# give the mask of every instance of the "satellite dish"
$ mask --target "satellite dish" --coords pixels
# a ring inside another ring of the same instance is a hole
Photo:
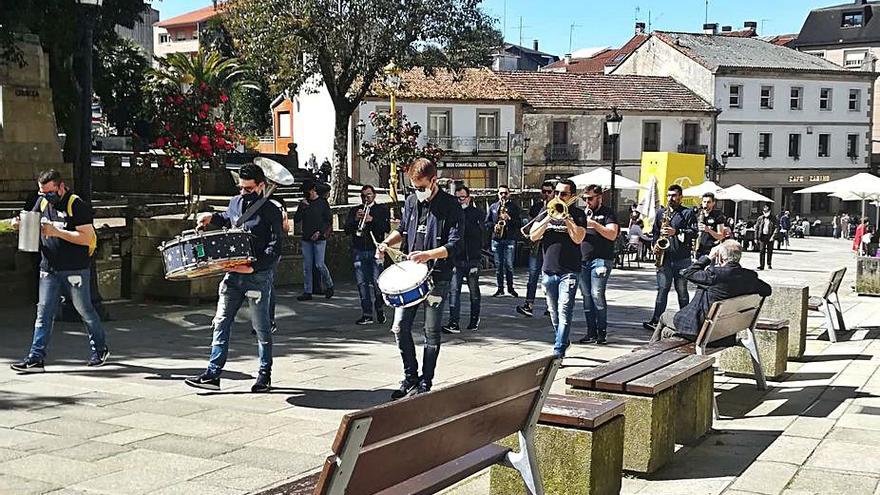
[[[288,169],[278,162],[264,157],[255,157],[253,163],[262,168],[268,180],[281,185],[288,186],[294,184],[295,179]]]

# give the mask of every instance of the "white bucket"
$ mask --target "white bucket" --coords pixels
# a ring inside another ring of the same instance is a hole
[[[40,212],[30,211],[21,211],[20,216],[18,250],[26,252],[39,252],[40,241],[39,237],[41,232],[41,216]]]

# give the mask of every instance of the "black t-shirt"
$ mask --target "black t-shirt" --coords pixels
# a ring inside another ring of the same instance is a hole
[[[700,225],[698,225],[698,236],[700,244],[697,247],[696,257],[709,253],[714,245],[715,246],[718,242],[713,236],[708,233],[702,231]],[[719,228],[726,225],[727,220],[724,214],[718,210],[713,210],[709,212],[704,221],[705,225],[709,227],[716,232],[720,232]],[[698,212],[697,217],[699,221],[699,213]]]
[[[581,245],[581,250],[582,260],[603,259],[614,259],[614,240],[609,240],[603,236],[594,229],[588,228],[587,233]],[[615,215],[611,208],[603,205],[597,211],[593,213],[592,219],[598,223],[604,226],[611,224],[617,224],[617,220]]]
[[[413,251],[421,251],[425,250],[425,239],[427,231],[427,216],[429,209],[427,203],[417,203],[418,214],[416,235],[413,247]]]
[[[543,236],[542,243],[544,257],[542,270],[547,273],[554,274],[577,273],[581,271],[581,254],[579,246],[570,237],[564,222],[558,223],[552,220]],[[568,210],[575,224],[586,229],[587,223],[584,211],[572,205]]]
[[[89,247],[72,243],[57,237],[47,238],[41,235],[40,242],[41,261],[40,270],[50,272],[80,270],[87,269],[90,263]],[[93,215],[90,207],[81,199],[77,198],[72,200],[70,211],[73,215],[68,215],[68,203],[72,194],[69,190],[61,199],[57,206],[50,203],[42,210],[41,218],[54,224],[59,229],[69,231],[75,231],[78,226],[89,225],[93,224]],[[39,199],[34,207],[35,211],[39,211],[43,200]]]

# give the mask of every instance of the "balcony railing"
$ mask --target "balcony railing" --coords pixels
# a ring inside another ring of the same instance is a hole
[[[546,158],[550,161],[571,161],[579,159],[579,146],[576,144],[549,144],[546,150]]]
[[[447,152],[471,153],[484,152],[498,152],[507,150],[507,137],[471,136],[428,136],[424,141],[428,143],[433,144]]]
[[[678,147],[678,153],[697,154],[708,154],[708,146],[704,145],[680,144]]]

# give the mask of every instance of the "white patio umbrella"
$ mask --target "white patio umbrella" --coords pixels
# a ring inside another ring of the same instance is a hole
[[[880,195],[880,177],[874,175],[866,172],[862,172],[846,178],[819,184],[796,191],[797,194],[816,193],[827,193],[825,194],[839,193],[844,194],[855,199],[862,201],[862,209],[861,214],[865,217],[865,201],[873,199]]]
[[[609,188],[611,184],[611,171],[603,166],[589,172],[569,177],[569,179],[575,182],[576,186],[580,189],[592,184],[600,185],[604,188]],[[622,190],[639,190],[644,188],[639,183],[617,174],[615,176],[615,189]]]
[[[863,201],[863,207],[864,205],[864,201],[870,201],[870,204],[876,207],[875,225],[880,225],[880,195],[874,195],[867,197],[860,197],[851,193],[833,193],[829,196],[837,197],[843,201]],[[864,209],[863,211],[863,217],[864,215]]]
[[[689,187],[683,190],[683,195],[687,197],[700,197],[707,192],[710,193],[716,194],[723,189],[723,188],[712,181],[707,180],[700,184],[695,186]]]
[[[770,203],[774,202],[773,200],[747,188],[739,184],[733,184],[735,185],[723,189],[716,194],[716,199],[735,201],[735,210],[734,221],[736,221],[738,216],[738,204],[743,201],[766,202]]]
[[[657,189],[658,183],[656,176],[652,176],[648,186],[647,192],[643,198],[639,203],[636,210],[645,218],[645,227],[646,229],[651,227],[656,216],[657,208],[659,204],[659,198]]]

